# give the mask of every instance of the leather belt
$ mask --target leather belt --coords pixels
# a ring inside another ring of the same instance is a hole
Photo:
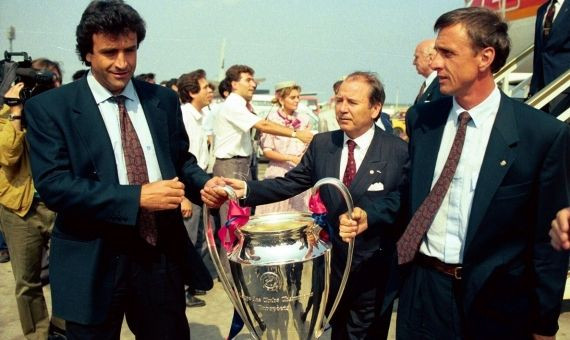
[[[242,159],[249,158],[249,156],[232,156],[234,157],[224,158],[217,158],[215,159],[223,160],[238,159]]]
[[[463,267],[459,264],[449,264],[445,263],[434,257],[431,257],[424,254],[418,252],[415,258],[416,263],[425,267],[432,268],[457,280],[462,280],[462,271]]]

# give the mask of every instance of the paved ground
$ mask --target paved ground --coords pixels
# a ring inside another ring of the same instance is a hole
[[[224,339],[228,332],[232,314],[231,304],[227,298],[220,283],[216,282],[214,287],[204,298],[207,303],[205,307],[188,308],[186,314],[189,321],[193,339]],[[10,263],[0,264],[0,340],[17,340],[24,339],[21,333],[15,301],[13,293],[14,289],[14,282]],[[563,308],[563,312],[560,318],[559,323],[561,328],[558,334],[557,339],[570,339],[570,279],[567,286]],[[120,339],[135,339],[125,324]],[[43,289],[50,306],[51,304],[51,297],[48,285]],[[250,339],[247,333],[243,332],[236,338],[240,340]],[[394,331],[393,326],[390,331],[389,339],[394,339]],[[395,325],[396,312],[392,317],[392,326]],[[330,336],[326,333],[321,339],[328,340]]]

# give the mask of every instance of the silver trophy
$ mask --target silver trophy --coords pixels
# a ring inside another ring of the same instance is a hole
[[[294,212],[265,214],[251,217],[248,223],[236,232],[239,243],[227,254],[227,260],[221,261],[214,239],[214,225],[209,216],[209,210],[204,208],[204,219],[206,226],[206,239],[210,253],[222,284],[233,305],[240,315],[254,339],[308,339],[319,338],[323,333],[325,325],[333,314],[341,298],[350,270],[354,245],[353,240],[349,243],[347,261],[339,289],[328,316],[324,315],[330,288],[331,258],[331,243],[320,238],[319,234],[321,227],[316,225],[310,213],[300,213]],[[339,190],[346,202],[348,213],[352,217],[353,202],[349,192],[342,182],[334,178],[323,178],[314,185],[313,192],[325,184],[331,184]],[[237,198],[230,186],[223,187],[232,201]]]

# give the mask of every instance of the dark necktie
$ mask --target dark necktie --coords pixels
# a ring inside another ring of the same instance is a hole
[[[119,114],[122,145],[129,184],[134,185],[142,185],[149,182],[146,162],[142,148],[136,132],[127,112],[125,104],[125,96],[114,96],[114,100],[117,104],[119,109]],[[148,243],[154,246],[157,244],[157,232],[155,216],[152,212],[140,209],[137,225],[139,228],[139,235]]]
[[[555,6],[557,0],[553,0],[550,5],[546,14],[543,29],[543,39],[546,40],[549,38],[550,33],[554,19],[556,9]]]
[[[352,182],[355,176],[356,172],[356,165],[354,157],[354,150],[356,146],[356,144],[353,140],[349,140],[347,141],[348,149],[348,156],[347,163],[344,174],[343,178],[343,182],[346,187],[348,188]]]
[[[465,139],[467,124],[471,118],[468,112],[462,112],[459,117],[459,126],[454,138],[452,146],[442,171],[437,181],[432,189],[413,216],[402,236],[397,243],[398,260],[399,264],[404,264],[413,260],[423,237],[429,228],[449,188],[461,156],[462,149]]]

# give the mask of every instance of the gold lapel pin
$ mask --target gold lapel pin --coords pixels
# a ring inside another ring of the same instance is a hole
[[[504,160],[503,159],[500,163],[501,166],[503,167],[507,165],[507,162]]]

